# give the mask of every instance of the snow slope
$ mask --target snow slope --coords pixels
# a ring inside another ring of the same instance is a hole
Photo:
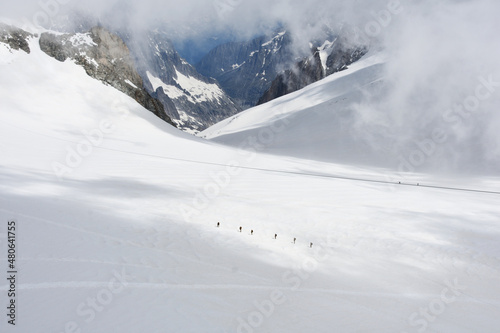
[[[220,146],[177,131],[126,96],[92,79],[70,62],[60,63],[42,53],[33,39],[30,55],[0,47],[0,154],[0,262],[6,274],[7,256],[7,222],[13,218],[17,224],[17,327],[10,326],[4,313],[0,322],[0,332],[400,332],[497,332],[500,290],[499,194],[390,184],[384,171],[257,153]],[[454,180],[453,184],[484,189],[498,188],[498,180],[484,178],[470,183]],[[0,302],[6,313],[8,285],[4,277],[0,283]],[[415,181],[443,185],[429,175],[414,175]],[[296,102],[314,104],[322,101],[312,97]],[[219,133],[230,133],[229,126]]]
[[[371,145],[365,143],[355,130],[356,114],[352,109],[352,105],[361,101],[367,91],[372,92],[379,88],[379,84],[383,76],[383,65],[386,58],[381,54],[367,55],[361,60],[353,64],[346,70],[328,77],[301,90],[243,112],[214,125],[202,132],[199,136],[221,143],[236,146],[248,136],[257,136],[264,132],[269,131],[273,132],[273,138],[266,144],[265,151],[274,154],[283,154],[291,156],[341,162],[356,163],[373,162],[377,165],[388,157],[373,149]],[[273,130],[273,123],[285,123],[286,127],[283,131]]]

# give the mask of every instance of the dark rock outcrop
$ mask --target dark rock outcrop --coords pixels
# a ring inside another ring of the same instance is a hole
[[[0,42],[7,44],[11,49],[18,50],[22,50],[29,54],[31,51],[29,47],[28,39],[36,36],[23,30],[6,24],[0,23]]]
[[[367,52],[368,48],[363,46],[357,47],[350,47],[346,48],[340,43],[336,43],[331,53],[327,58],[325,72],[325,76],[328,76],[337,72],[347,69],[348,66],[362,58]]]
[[[299,62],[291,69],[285,71],[277,76],[269,88],[258,101],[258,105],[268,102],[272,100],[303,88],[310,84],[320,80],[325,77],[348,68],[348,66],[362,58],[368,51],[367,47],[360,45],[351,46],[345,38],[339,36],[332,44],[331,48],[328,50],[329,54],[326,60],[321,59],[320,49],[314,48],[312,56]]]
[[[298,90],[310,84],[320,80],[324,77],[324,72],[318,50],[317,49],[311,58],[300,61],[293,69],[287,70],[283,73],[277,76],[277,78],[272,82],[271,86],[263,95],[259,100],[257,104],[259,105]]]
[[[87,74],[92,77],[112,86],[122,92],[133,98],[140,104],[168,123],[175,125],[167,114],[162,103],[157,99],[153,98],[144,87],[143,81],[136,69],[127,46],[120,37],[100,27],[96,27],[91,29],[88,33],[65,34],[59,35],[48,33],[43,33],[40,37],[40,46],[42,51],[60,61],[71,59],[84,68]]]

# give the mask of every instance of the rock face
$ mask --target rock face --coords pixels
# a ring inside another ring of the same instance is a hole
[[[303,88],[308,85],[324,78],[324,71],[321,62],[319,52],[316,48],[316,50],[311,58],[303,60],[296,64],[294,68],[287,70],[283,73],[278,75],[269,88],[262,96],[257,103],[259,105]]]
[[[40,37],[40,46],[42,51],[60,61],[71,59],[84,68],[88,75],[103,82],[112,86],[122,92],[133,98],[140,104],[168,123],[175,125],[167,114],[163,105],[158,99],[154,98],[148,93],[144,87],[142,78],[136,70],[128,48],[122,39],[118,36],[100,27],[96,27],[85,33],[66,34],[58,35],[50,33],[42,33]]]
[[[299,62],[291,69],[285,71],[277,76],[269,88],[262,96],[257,103],[262,104],[295,91],[299,90],[334,73],[347,69],[348,66],[362,58],[368,51],[367,47],[360,45],[350,45],[347,39],[343,37],[338,37],[332,42],[326,41],[320,46],[314,48],[312,56]]]
[[[341,41],[337,42],[339,43],[335,43],[331,52],[326,61],[325,76],[328,76],[334,73],[347,69],[348,66],[355,62],[359,60],[368,52],[368,48],[364,46],[347,46]]]
[[[29,38],[35,37],[35,35],[29,33],[21,29],[11,26],[0,23],[0,42],[7,44],[11,49],[18,50],[22,50],[29,54],[31,51],[29,47],[29,43],[28,42]]]
[[[291,45],[291,35],[285,31],[283,31],[271,36],[262,36],[247,42],[231,42],[218,46],[208,53],[195,67],[202,74],[216,79],[227,93],[243,108],[255,106],[262,94],[270,87],[272,82],[283,68],[292,65],[294,61]]]
[[[212,125],[241,111],[241,110],[219,85],[215,79],[208,78],[200,74],[193,66],[188,63],[178,54],[173,45],[164,33],[157,31],[143,34],[139,37],[125,37],[133,55],[139,73],[143,80],[146,89],[163,103],[168,114],[180,129],[193,133],[197,133]]]

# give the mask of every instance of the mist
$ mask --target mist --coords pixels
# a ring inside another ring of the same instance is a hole
[[[79,24],[74,22],[74,15],[95,19],[102,25],[117,29],[147,30],[161,28],[171,35],[171,39],[195,39],[201,36],[217,37],[222,34],[229,35],[234,39],[244,40],[257,35],[271,32],[279,26],[283,26],[296,36],[297,41],[313,38],[324,30],[325,26],[336,28],[345,23],[360,24],[371,18],[370,13],[385,8],[388,2],[383,0],[361,1],[279,0],[272,2],[261,0],[250,1],[236,0],[166,0],[146,0],[141,2],[129,0],[93,0],[82,2],[71,0],[27,0],[18,2],[4,2],[1,16],[23,20],[23,22],[46,27],[57,26],[62,22],[67,25]]]
[[[447,172],[476,173],[485,172],[498,174],[500,170],[500,114],[497,109],[500,104],[500,74],[498,33],[500,26],[497,18],[500,8],[499,2],[486,1],[425,1],[418,4],[405,4],[404,9],[385,31],[382,42],[388,58],[383,88],[376,94],[366,94],[364,101],[354,107],[357,115],[356,134],[362,137],[375,132],[384,135],[383,146],[378,142],[371,142],[373,150],[390,151],[393,156],[397,156],[402,171],[427,170]]]

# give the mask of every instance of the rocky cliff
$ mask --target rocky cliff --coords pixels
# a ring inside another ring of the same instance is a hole
[[[266,92],[262,95],[257,104],[262,104],[295,91],[299,90],[310,84],[320,80],[327,76],[346,69],[351,64],[362,58],[368,52],[368,47],[361,45],[353,45],[344,37],[337,37],[333,42],[325,41],[320,47],[314,47],[312,56],[297,63],[293,68],[286,70],[275,78]]]
[[[262,36],[246,42],[232,42],[223,44],[213,49],[195,66],[198,71],[204,75],[215,78],[229,95],[243,108],[255,106],[262,94],[270,87],[272,82],[281,70],[294,63],[293,53],[291,47],[292,42],[290,34],[285,31],[268,36]]]
[[[128,47],[120,37],[100,27],[95,27],[86,33],[64,34],[42,33],[40,37],[40,48],[50,56],[60,61],[71,59],[84,68],[88,75],[114,87],[133,98],[140,104],[165,121],[175,126],[165,110],[164,106],[157,98],[153,98],[146,90],[142,79],[136,69]]]
[[[324,76],[324,71],[321,62],[319,51],[316,49],[312,57],[307,59],[302,60],[295,65],[294,68],[287,70],[281,74],[279,74],[273,82],[268,90],[262,95],[257,104],[262,104],[279,97],[301,89],[310,84],[322,79]]]
[[[209,78],[202,75],[179,55],[165,33],[157,30],[125,37],[133,55],[139,73],[144,81],[144,87],[164,104],[169,115],[179,128],[192,133],[196,133],[212,125],[241,111],[241,110],[223,90],[215,79]]]
[[[16,27],[0,23],[0,42],[1,42],[7,45],[12,49],[17,50],[22,50],[29,54],[31,52],[28,41],[31,38],[36,36]]]

